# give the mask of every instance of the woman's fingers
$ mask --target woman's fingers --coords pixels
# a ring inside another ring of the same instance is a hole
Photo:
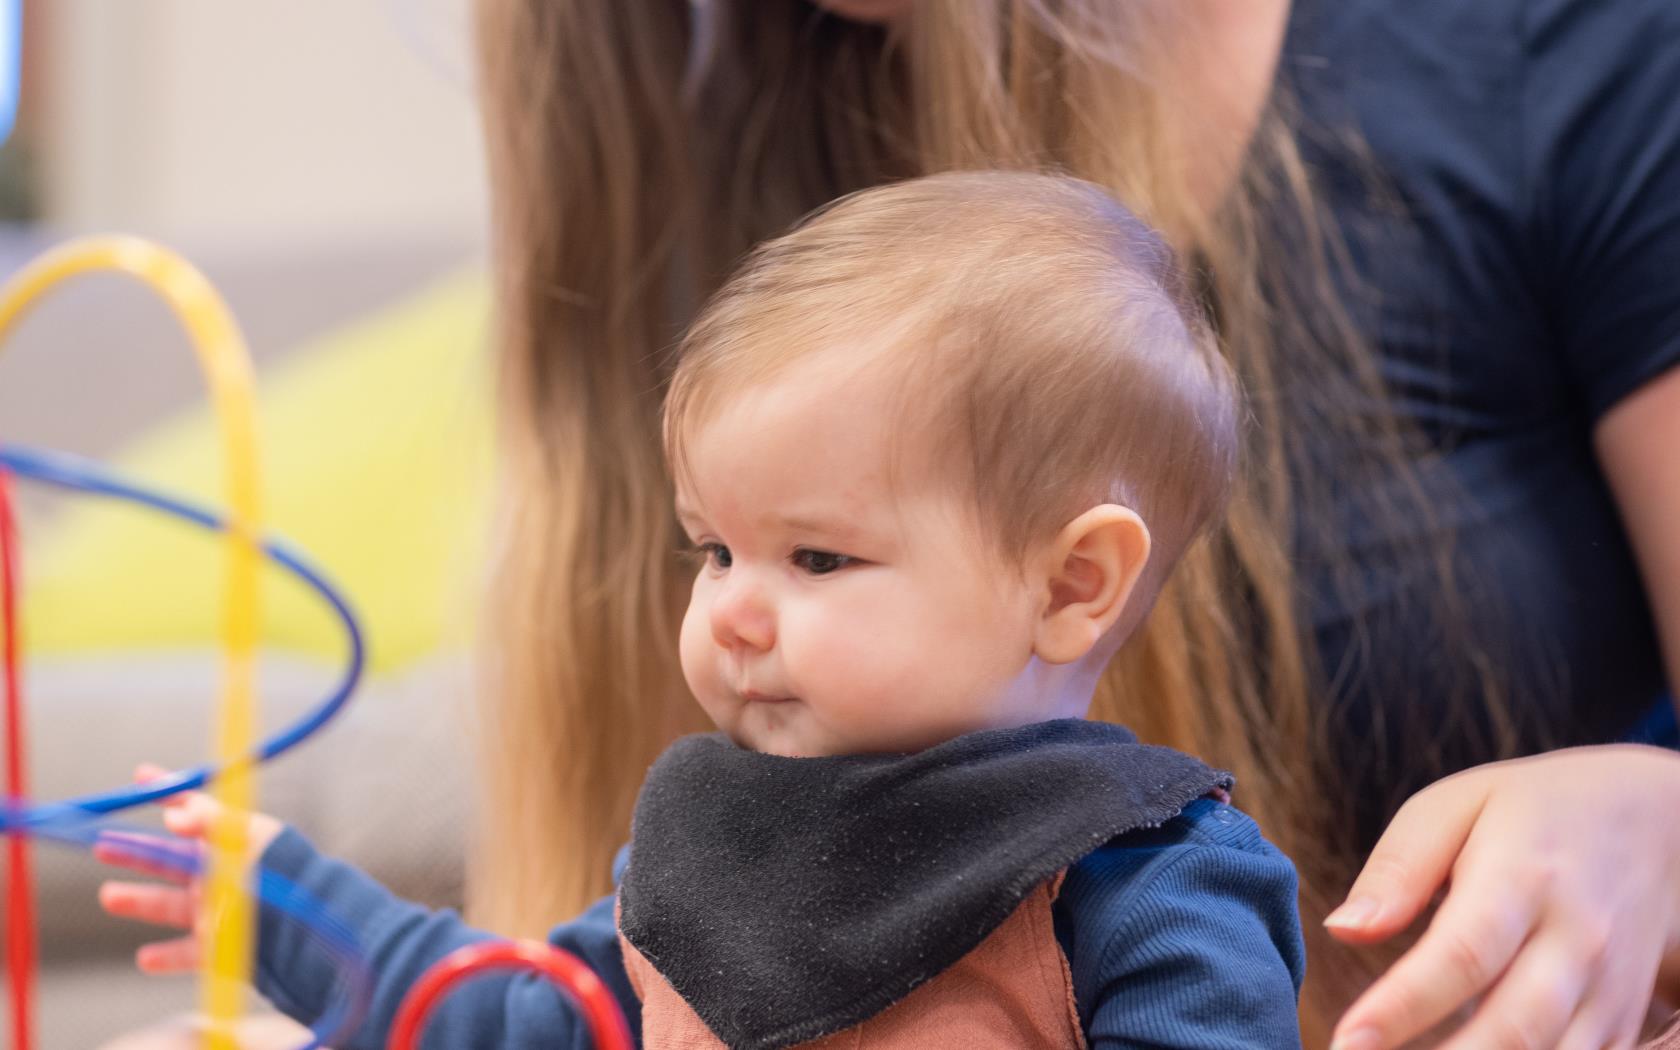
[[[1346,901],[1325,919],[1325,925],[1336,938],[1353,943],[1368,943],[1383,940],[1406,928],[1414,921],[1446,879],[1487,799],[1486,779],[1474,776],[1461,776],[1446,780],[1416,795],[1402,807],[1384,833],[1348,894]]]
[[[1420,940],[1353,1004],[1338,1024],[1333,1041],[1333,1050],[1372,1050],[1399,1046],[1434,1026],[1490,987],[1505,971],[1536,925],[1543,904],[1539,886],[1511,884],[1503,868],[1484,865],[1460,874],[1453,889]]]
[[[139,948],[136,953],[136,964],[143,973],[154,975],[167,975],[193,972],[199,968],[202,956],[200,944],[195,937],[185,937],[167,941],[150,943]]]
[[[1487,1046],[1518,1050],[1554,1050],[1580,1012],[1590,974],[1588,961],[1579,955],[1566,937],[1554,932],[1555,927],[1536,935],[1523,949],[1467,1024],[1440,1046],[1440,1050],[1478,1050]],[[1589,1050],[1601,1050],[1603,1043],[1592,1041]]]
[[[1556,1050],[1632,1050],[1638,1045],[1644,1019],[1644,1010],[1625,1010],[1619,1016],[1602,1009],[1594,1009],[1584,1005],[1556,1045]]]
[[[1680,939],[1672,888],[1680,883],[1680,845],[1672,815],[1672,799],[1680,796],[1680,763],[1671,754],[1619,747],[1582,749],[1486,767],[1416,795],[1395,822],[1353,895],[1380,904],[1358,924],[1337,916],[1343,940],[1378,941],[1411,917],[1450,870],[1451,890],[1420,940],[1354,1004],[1337,1026],[1332,1045],[1340,1050],[1388,1050],[1423,1034],[1480,1000],[1474,1014],[1444,1047],[1601,1049],[1628,1047],[1644,1017],[1664,949]]]
[[[1644,952],[1619,945],[1607,948],[1604,966],[1586,992],[1586,998],[1567,1030],[1557,1043],[1557,1050],[1631,1050],[1638,1042],[1653,1005],[1650,995],[1643,990],[1651,987],[1661,960],[1660,948],[1655,946]]]
[[[99,889],[98,897],[101,907],[114,916],[165,926],[187,929],[192,928],[196,918],[196,899],[189,889],[158,884],[121,881],[106,881]]]

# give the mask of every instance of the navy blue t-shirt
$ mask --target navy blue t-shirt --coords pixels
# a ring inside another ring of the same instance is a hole
[[[1349,242],[1356,274],[1378,294],[1358,307],[1398,406],[1439,452],[1451,482],[1439,518],[1457,532],[1457,567],[1469,619],[1487,640],[1494,672],[1508,688],[1525,750],[1622,738],[1667,697],[1651,610],[1591,442],[1594,425],[1622,399],[1680,361],[1680,4],[1672,0],[1298,0],[1281,69],[1306,119],[1306,155]],[[1427,599],[1439,577],[1411,541],[1427,525],[1414,516],[1375,514],[1338,495],[1337,537],[1298,542],[1315,630],[1331,676],[1349,789],[1364,798],[1360,829],[1368,845],[1398,800],[1429,778],[1431,747],[1447,769],[1490,758],[1492,726],[1447,720],[1445,682],[1475,680],[1461,636]],[[1348,543],[1358,550],[1361,578],[1352,593],[1332,587],[1312,547],[1321,542]],[[1375,201],[1352,151],[1328,144],[1349,128],[1358,134],[1405,217]]]

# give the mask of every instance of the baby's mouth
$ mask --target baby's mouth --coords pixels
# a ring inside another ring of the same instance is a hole
[[[792,703],[797,698],[748,689],[739,690],[740,699],[749,703],[772,704]]]

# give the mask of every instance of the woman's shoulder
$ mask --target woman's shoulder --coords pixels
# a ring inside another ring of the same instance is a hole
[[[1281,68],[1299,102],[1306,159],[1323,175],[1328,202],[1356,244],[1368,280],[1384,292],[1381,311],[1400,320],[1375,335],[1422,342],[1401,356],[1424,369],[1444,327],[1465,351],[1451,355],[1456,377],[1437,381],[1449,390],[1471,388],[1482,407],[1520,429],[1537,406],[1503,401],[1512,369],[1547,379],[1536,391],[1582,401],[1592,419],[1673,360],[1680,241],[1666,235],[1680,215],[1680,8],[1673,0],[1300,0]],[[1371,198],[1368,162],[1400,204],[1401,222]],[[1347,148],[1348,130],[1361,148]]]
[[[1439,135],[1442,123],[1495,120],[1512,135],[1530,136],[1548,129],[1537,125],[1549,114],[1534,111],[1537,100],[1597,92],[1625,78],[1671,83],[1677,67],[1663,60],[1680,33],[1680,5],[1668,0],[1398,0],[1296,0],[1281,69],[1313,117],[1335,123],[1354,115],[1368,132],[1391,121],[1404,124],[1426,114],[1429,123],[1408,130]],[[1597,116],[1614,116],[1615,97],[1609,110]]]
[[[1535,49],[1559,46],[1593,51],[1596,42],[1680,26],[1680,8],[1668,0],[1478,0],[1474,4],[1456,0],[1296,0],[1291,18],[1289,45],[1403,43],[1402,52],[1414,49],[1437,56],[1443,68],[1449,66],[1454,56],[1469,50],[1515,58]],[[1617,51],[1604,51],[1596,56],[1606,63],[1622,63],[1630,57]]]

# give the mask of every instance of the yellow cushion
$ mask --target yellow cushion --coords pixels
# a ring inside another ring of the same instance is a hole
[[[393,670],[466,641],[475,600],[490,483],[489,363],[486,357],[488,296],[481,274],[454,278],[299,349],[258,375],[264,514],[268,530],[290,540],[345,591],[365,624],[372,670]],[[27,644],[37,654],[214,646],[219,636],[221,548],[208,532],[157,513],[93,497],[76,496],[25,538]],[[139,483],[220,507],[221,451],[206,403],[150,428],[110,463]],[[265,575],[265,646],[336,662],[343,654],[342,635],[309,592],[275,569]]]

